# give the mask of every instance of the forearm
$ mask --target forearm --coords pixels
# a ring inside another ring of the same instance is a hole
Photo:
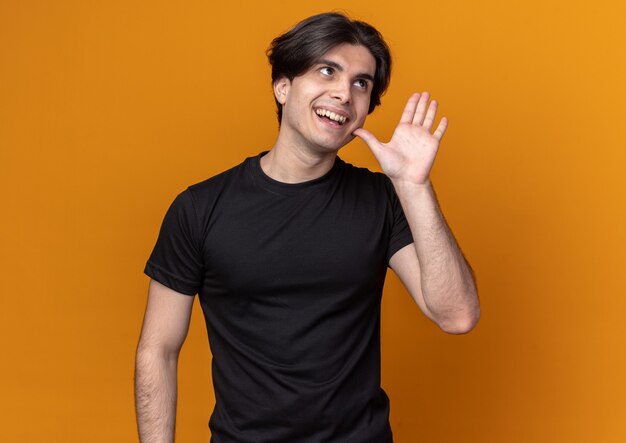
[[[425,304],[442,329],[453,332],[470,330],[479,318],[479,306],[474,279],[470,268],[463,255],[440,210],[430,180],[423,185],[418,185],[394,182],[395,187],[413,236],[420,269],[421,288]]]
[[[170,355],[151,350],[142,349],[140,345],[137,352],[135,376],[135,399],[138,430],[141,443],[174,443],[176,411],[177,383],[177,368],[178,354]]]

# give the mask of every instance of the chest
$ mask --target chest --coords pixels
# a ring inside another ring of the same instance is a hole
[[[387,268],[384,260],[389,234],[388,211],[383,201],[359,195],[358,190],[327,189],[286,196],[255,190],[240,194],[236,199],[224,199],[216,206],[206,231],[203,253],[208,279],[213,287],[234,293],[242,293],[272,291],[297,286],[301,288],[311,287],[322,283],[338,289],[368,284],[374,270]]]

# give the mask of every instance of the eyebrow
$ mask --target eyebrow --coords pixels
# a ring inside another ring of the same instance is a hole
[[[333,61],[325,59],[321,59],[315,64],[322,64],[336,69],[339,71],[344,71],[344,68],[339,64]],[[366,72],[362,72],[364,73],[360,73],[355,76],[356,78],[370,80],[373,84],[375,81],[374,77],[370,74]]]

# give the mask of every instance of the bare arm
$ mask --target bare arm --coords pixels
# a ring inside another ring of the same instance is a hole
[[[433,190],[429,184],[421,188],[410,188],[397,191],[415,242],[398,251],[390,260],[390,264],[420,308],[429,318],[437,323],[444,331],[457,334],[470,331],[478,321],[479,313],[479,305],[473,276],[470,268],[459,248],[438,207]]]
[[[138,429],[141,443],[174,442],[176,411],[178,355],[187,334],[194,297],[178,293],[151,279],[149,290],[147,307],[136,355],[135,382],[135,399]]]
[[[444,331],[452,333],[464,333],[472,329],[478,320],[480,311],[476,288],[472,273],[439,209],[429,176],[439,145],[448,124],[447,118],[442,118],[435,131],[431,133],[438,104],[434,99],[428,107],[429,93],[413,94],[407,103],[399,123],[389,143],[380,143],[373,134],[361,128],[353,133],[362,138],[372,151],[387,176],[391,179],[407,219],[415,242],[399,251],[390,259],[390,265],[399,276],[409,292],[426,315],[438,324]]]

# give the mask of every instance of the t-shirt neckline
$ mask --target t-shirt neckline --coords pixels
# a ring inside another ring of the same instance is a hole
[[[293,195],[306,190],[318,189],[334,181],[338,174],[341,166],[344,162],[337,155],[331,169],[323,175],[314,179],[298,183],[287,183],[278,181],[268,176],[263,170],[260,164],[260,158],[270,151],[263,151],[257,155],[248,159],[251,172],[258,185],[271,192],[284,195]]]

